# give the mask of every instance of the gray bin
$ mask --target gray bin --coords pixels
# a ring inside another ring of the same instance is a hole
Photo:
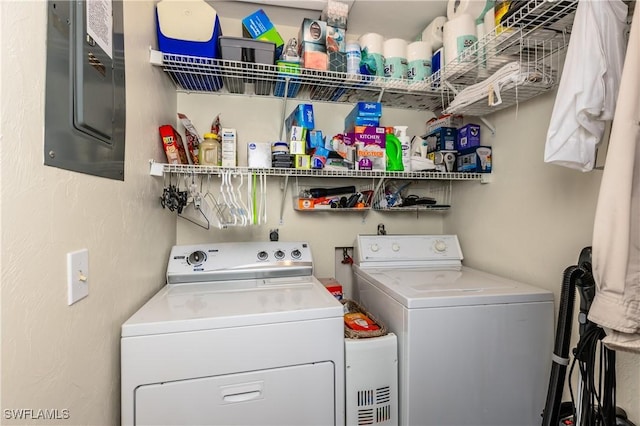
[[[245,83],[254,83],[255,95],[270,95],[273,83],[273,78],[269,75],[272,71],[269,66],[273,66],[275,62],[275,43],[270,42],[239,37],[221,36],[219,40],[222,61],[235,61],[231,63],[224,63],[225,67],[223,74],[224,85],[232,93],[245,93]],[[256,75],[265,75],[266,79],[255,78]],[[261,71],[259,64],[268,65]],[[248,66],[249,62],[258,66]]]

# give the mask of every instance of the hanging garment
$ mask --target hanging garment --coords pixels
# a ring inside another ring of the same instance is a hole
[[[564,66],[547,135],[544,157],[545,162],[585,171],[591,171],[595,165],[596,149],[604,134],[605,122],[613,118],[624,57],[624,32],[628,10],[622,0],[601,1],[579,0]]]
[[[613,126],[597,204],[593,235],[592,267],[596,283],[596,295],[589,313],[589,319],[606,329],[607,335],[602,341],[613,350],[626,350],[640,353],[640,79],[640,7],[635,7],[634,15]]]

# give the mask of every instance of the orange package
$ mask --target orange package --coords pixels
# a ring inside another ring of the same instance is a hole
[[[378,330],[381,328],[367,316],[365,314],[357,312],[358,313],[348,313],[344,315],[344,321],[347,327],[353,330],[362,331],[373,331]]]

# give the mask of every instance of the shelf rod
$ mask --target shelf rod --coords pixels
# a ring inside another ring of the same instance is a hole
[[[279,224],[282,225],[284,224],[283,219],[285,203],[285,201],[287,193],[289,176],[287,175],[288,176],[284,176],[281,201],[280,212]]]
[[[286,77],[285,80],[285,87],[283,97],[283,102],[281,118],[280,123],[280,132],[279,134],[282,141],[285,141],[285,123],[286,109],[288,98],[288,88],[290,80],[290,77]]]

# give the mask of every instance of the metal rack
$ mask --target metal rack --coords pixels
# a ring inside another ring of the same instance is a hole
[[[528,0],[524,5],[503,22],[501,26],[466,49],[465,53],[423,82],[413,83],[404,80],[307,69],[279,69],[274,65],[241,62],[162,53],[151,50],[151,63],[162,67],[180,92],[204,92],[248,96],[273,96],[288,99],[349,103],[360,101],[379,101],[389,107],[432,111],[437,114],[444,110],[463,89],[484,80],[505,63],[518,61],[526,75],[501,93],[502,103],[489,107],[485,98],[455,112],[464,115],[483,116],[527,100],[554,88],[558,84],[559,56],[568,44],[568,37],[578,0]]]

